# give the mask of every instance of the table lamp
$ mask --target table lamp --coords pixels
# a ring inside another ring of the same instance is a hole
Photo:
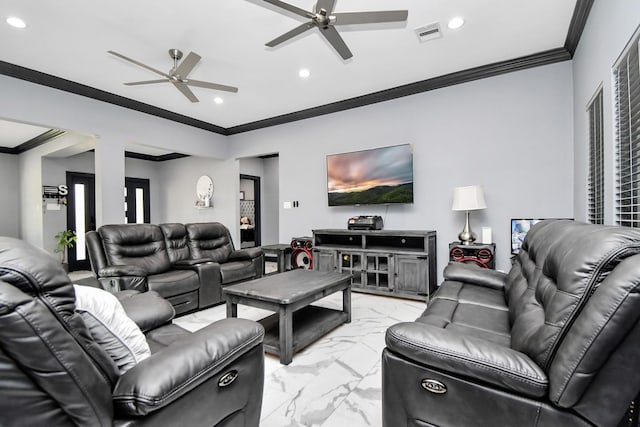
[[[467,245],[472,244],[476,239],[476,235],[471,230],[469,222],[469,210],[475,210],[486,209],[486,205],[483,188],[477,185],[472,186],[456,187],[454,191],[452,207],[452,211],[466,211],[466,220],[464,229],[458,236],[461,243]]]

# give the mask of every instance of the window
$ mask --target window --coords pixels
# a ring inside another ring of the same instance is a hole
[[[616,159],[617,174],[616,179],[616,213],[618,225],[633,227],[640,227],[640,94],[639,32],[636,32],[631,42],[615,65],[613,70],[615,103]]]
[[[604,152],[603,147],[603,90],[600,88],[590,103],[587,109],[589,126],[589,166],[588,189],[588,221],[594,224],[604,224],[604,161],[603,156]]]

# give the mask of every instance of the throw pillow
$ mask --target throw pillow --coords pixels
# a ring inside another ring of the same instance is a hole
[[[151,355],[150,349],[144,335],[140,329],[127,315],[120,303],[114,295],[101,289],[79,285],[74,285],[76,297],[76,310],[82,317],[95,341],[106,351],[116,364],[122,374],[144,359]]]

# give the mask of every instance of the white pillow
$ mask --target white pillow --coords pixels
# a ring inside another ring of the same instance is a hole
[[[106,351],[116,364],[121,374],[125,373],[139,362],[151,355],[151,351],[143,333],[140,329],[126,314],[121,304],[114,295],[104,290],[88,286],[74,285],[76,300],[76,310],[82,317],[95,341]]]

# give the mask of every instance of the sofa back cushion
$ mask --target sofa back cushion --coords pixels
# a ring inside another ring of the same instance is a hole
[[[172,264],[178,261],[192,259],[190,252],[188,241],[188,236],[186,228],[182,223],[166,223],[164,224],[160,224],[159,226],[164,236],[165,244],[170,261]]]
[[[118,224],[116,225],[103,225],[98,231],[102,239],[106,259],[110,265],[132,265],[144,268],[148,274],[157,274],[167,272],[171,267],[162,232],[159,226],[150,224]]]
[[[203,258],[209,258],[218,263],[223,263],[227,261],[234,248],[228,229],[222,224],[215,222],[209,223],[199,223],[185,224],[189,239],[189,246],[192,258],[196,259]]]
[[[538,222],[528,233],[519,255],[508,278],[506,289],[512,323],[511,346],[529,356],[548,373],[558,349],[566,337],[572,334],[573,325],[593,293],[622,260],[640,252],[640,232],[634,229],[590,225],[567,220]]]

